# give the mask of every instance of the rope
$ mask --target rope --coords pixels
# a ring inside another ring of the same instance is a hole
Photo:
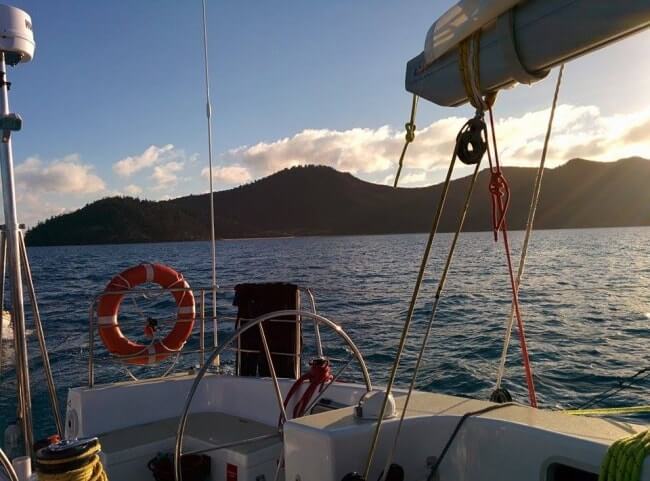
[[[498,240],[498,231],[501,230],[506,257],[512,295],[512,302],[517,320],[520,344],[530,403],[531,407],[537,407],[537,400],[527,347],[523,322],[520,311],[518,296],[518,285],[515,280],[513,269],[507,230],[506,215],[510,199],[510,193],[508,184],[500,168],[494,123],[493,109],[489,107],[489,113],[490,123],[495,160],[493,165],[490,151],[488,147],[488,158],[490,165],[491,177],[489,186],[492,202],[492,213],[495,241]]]
[[[38,472],[38,481],[108,481],[108,478],[103,468],[99,455],[101,448],[98,442],[93,448],[79,455],[54,460],[38,459],[38,465],[45,466],[52,468],[64,464],[72,463],[76,461],[80,462],[88,458],[92,458],[88,463],[79,468],[67,471],[63,473],[45,473],[40,470]]]
[[[593,397],[578,407],[577,409],[584,409],[597,403],[605,400],[632,386],[637,382],[642,380],[650,376],[650,367],[646,367],[637,371],[636,373],[629,377],[624,379],[619,379],[618,383],[616,386],[609,388]]]
[[[322,391],[328,383],[332,382],[333,378],[328,359],[316,359],[311,362],[309,371],[296,380],[287,394],[283,403],[286,410],[290,401],[304,383],[308,382],[309,384],[305,391],[295,404],[293,412],[293,418],[302,417],[305,413],[307,408],[310,404],[310,402],[317,390]],[[278,425],[280,428],[286,420],[281,414],[278,421]]]
[[[439,281],[426,331],[422,341],[405,401],[394,438],[392,447],[387,458],[384,473],[388,473],[394,457],[405,416],[416,382],[421,363],[435,318],[439,302],[453,258],[459,237],[462,231],[467,214],[470,206],[472,195],[479,173],[480,162],[476,164],[465,199],[463,208],[456,231],[449,250],[442,274]]]
[[[599,481],[640,481],[645,458],[650,452],[650,431],[646,430],[632,436],[620,439],[614,442],[609,448],[602,463],[599,476]]]
[[[435,463],[432,467],[428,477],[427,476],[427,481],[434,481],[438,469],[446,455],[454,440],[463,424],[469,417],[482,415],[492,411],[511,406],[514,404],[512,403],[492,405],[476,411],[465,413],[458,422],[452,433]]]
[[[401,335],[396,356],[390,374],[386,387],[386,394],[383,401],[381,411],[372,438],[366,462],[365,473],[365,478],[367,479],[377,445],[382,422],[387,408],[388,401],[398,370],[400,360],[404,350],[413,315],[430,255],[434,238],[437,232],[442,213],[444,209],[453,171],[457,156],[457,148],[455,148],[443,186],[440,199],[435,213],[423,256],[421,262],[416,282]]]
[[[417,109],[418,97],[415,93],[413,96],[410,116],[410,120],[405,125],[406,132],[405,137],[405,143],[401,152],[398,164],[398,170],[397,170],[394,182],[394,188],[397,188],[398,183],[403,166],[403,163],[409,144],[412,143],[415,138],[415,131],[416,129],[415,120]]]
[[[537,172],[527,220],[526,227],[518,269],[516,281],[517,292],[521,284],[521,280],[523,276],[526,258],[536,212],[539,201],[548,148],[552,131],[555,114],[564,70],[564,65],[562,65],[559,70],[546,133],[539,167]],[[510,343],[515,313],[515,306],[513,302],[507,324],[502,352],[497,373],[497,377],[495,391],[500,389],[505,370],[505,366],[508,348]]]
[[[627,415],[646,414],[650,414],[650,405],[639,405],[641,406],[622,407],[587,409],[578,409],[562,410],[561,413],[578,416],[613,416],[618,415],[622,416]]]
[[[481,95],[480,76],[480,61],[479,56],[481,31],[479,30],[464,40],[459,45],[459,68],[464,88],[469,102],[476,109],[483,112],[489,109],[494,103],[496,99],[496,93],[489,93],[484,96]]]

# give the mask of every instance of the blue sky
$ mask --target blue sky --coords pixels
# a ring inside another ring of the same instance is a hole
[[[25,129],[13,137],[21,218],[29,224],[110,194],[129,194],[158,199],[206,191],[208,180],[202,172],[207,163],[200,1],[17,1],[13,4],[31,13],[37,44],[34,62],[9,70],[11,108],[22,115]],[[395,152],[399,149],[411,98],[404,90],[405,62],[421,51],[428,26],[453,3],[449,1],[350,0],[265,2],[208,0],[211,81],[213,94],[216,188],[225,189],[295,163],[325,163],[375,182],[387,182],[394,169]],[[557,148],[550,154],[555,165],[573,154],[609,161],[624,155],[650,156],[650,133],[632,142],[619,142],[650,123],[650,64],[646,60],[650,36],[647,32],[568,65],[558,124]],[[522,87],[501,94],[497,107],[505,164],[532,165],[537,156],[554,81],[548,79],[532,88]],[[470,109],[446,109],[422,102],[417,123],[421,130],[404,176],[405,185],[415,186],[438,181],[448,154],[442,150]]]

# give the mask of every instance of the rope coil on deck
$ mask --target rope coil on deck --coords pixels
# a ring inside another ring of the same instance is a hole
[[[38,451],[35,463],[38,481],[109,481],[105,472],[99,456],[101,449],[100,442],[96,438],[76,441],[65,441],[51,445]]]
[[[644,462],[647,455],[650,454],[650,431],[646,430],[632,436],[620,439],[614,442],[609,448],[601,466],[599,477],[599,481],[640,481]]]

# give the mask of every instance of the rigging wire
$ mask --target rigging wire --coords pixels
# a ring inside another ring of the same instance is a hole
[[[476,165],[471,179],[466,196],[463,208],[456,231],[449,250],[442,274],[439,281],[425,335],[424,335],[417,358],[410,384],[402,410],[391,449],[387,458],[384,473],[388,473],[389,469],[394,457],[405,416],[417,379],[422,359],[425,351],[435,318],[439,302],[454,255],[459,237],[462,231],[467,214],[468,213],[474,188],[478,177],[480,165],[480,160]]]
[[[386,391],[369,450],[366,462],[365,471],[365,479],[368,479],[368,475],[376,448],[383,418],[387,407],[389,396],[395,381],[401,357],[405,348],[408,334],[426,269],[429,259],[434,239],[437,232],[442,213],[445,205],[453,171],[456,161],[458,148],[456,147],[454,151],[446,177],[443,186],[440,199],[436,210],[429,235],[419,269],[417,278],[399,343],[397,352],[386,387]]]
[[[516,282],[517,297],[524,271],[529,242],[531,237],[536,212],[539,201],[543,176],[547,154],[553,127],[554,120],[564,69],[564,64],[560,67],[557,79],[546,133],[539,167],[537,173],[527,219],[525,234],[522,246],[517,275]],[[511,308],[504,338],[504,343],[497,373],[497,377],[495,391],[500,390],[504,374],[508,348],[510,343],[512,331],[515,319],[515,303],[513,298],[513,302]]]
[[[211,254],[212,280],[212,295],[213,299],[212,306],[213,332],[213,338],[214,348],[218,344],[216,298],[217,294],[216,263],[216,239],[215,226],[214,203],[213,174],[213,156],[212,133],[212,111],[210,95],[210,86],[209,69],[206,0],[202,0],[203,41],[204,65],[207,126],[208,148],[209,174],[210,223],[211,233],[210,231]],[[217,357],[217,364],[220,362]]]
[[[631,387],[640,381],[641,381],[650,376],[650,367],[644,367],[631,376],[619,380],[617,385],[609,388],[594,396],[576,408],[580,410],[590,407],[612,397],[622,391]]]

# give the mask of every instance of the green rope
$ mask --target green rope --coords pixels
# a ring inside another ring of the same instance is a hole
[[[641,481],[641,474],[645,458],[650,452],[650,432],[647,430],[633,436],[620,439],[614,442],[609,448],[600,469],[599,481]]]
[[[640,406],[624,407],[604,408],[580,409],[562,410],[563,413],[576,416],[598,416],[619,415],[650,414],[650,405],[641,405]]]

